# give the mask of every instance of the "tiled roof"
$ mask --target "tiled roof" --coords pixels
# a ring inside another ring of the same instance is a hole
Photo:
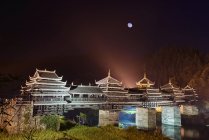
[[[170,82],[169,83],[160,87],[162,89],[179,89],[179,88]]]
[[[150,85],[154,85],[155,83],[150,80],[146,77],[146,74],[144,74],[144,76],[141,80],[137,82],[137,85],[145,84]]]
[[[36,69],[36,71],[33,77],[35,77],[39,76],[43,78],[50,78],[57,79],[62,78],[58,76],[55,72],[55,71],[41,70]]]
[[[96,82],[97,85],[106,84],[117,84],[122,85],[122,82],[121,82],[114,78],[110,75],[110,70],[108,73],[108,76]]]
[[[184,90],[193,90],[193,88],[188,85],[187,86],[182,89]]]
[[[117,84],[121,84],[121,82],[110,76],[109,76],[105,78],[103,78],[103,79],[96,82],[96,84],[100,85],[101,84],[106,84],[110,83]]]
[[[103,93],[101,89],[99,87],[95,86],[71,86],[70,91],[68,92],[73,93]]]
[[[40,77],[53,78],[59,78],[56,73],[42,72],[38,72],[38,73]]]

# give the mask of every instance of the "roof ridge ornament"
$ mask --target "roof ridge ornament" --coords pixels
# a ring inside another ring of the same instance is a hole
[[[171,79],[169,76],[169,84],[172,84]]]
[[[110,68],[108,72],[108,77],[111,77],[111,73]]]
[[[146,72],[144,72],[144,79],[148,78],[147,77]]]

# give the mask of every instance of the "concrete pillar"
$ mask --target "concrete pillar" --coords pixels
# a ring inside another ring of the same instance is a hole
[[[156,110],[154,109],[146,108],[138,107],[140,108],[136,108],[136,125],[138,129],[155,129],[156,127]]]
[[[99,122],[98,126],[113,125],[117,125],[118,123],[118,114],[120,113],[112,110],[99,110]]]
[[[177,126],[181,126],[181,117],[180,108],[177,106],[164,106],[166,107],[162,107],[162,116],[161,114],[162,118],[162,124]]]
[[[166,125],[162,124],[161,129],[162,127],[162,134],[171,139],[176,140],[181,140],[181,127],[179,126],[170,125]]]
[[[136,107],[128,106],[124,107],[119,113],[119,127],[122,128],[127,128],[131,126],[136,126]]]
[[[194,105],[183,105],[182,108],[182,114],[185,115],[189,115],[187,116],[194,115],[198,115],[198,108]]]

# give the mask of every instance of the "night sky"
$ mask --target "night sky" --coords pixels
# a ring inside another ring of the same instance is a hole
[[[155,51],[161,47],[177,46],[182,47],[195,47],[205,52],[209,50],[209,3],[197,3],[191,0],[182,2],[160,1],[154,0],[146,3],[137,1],[126,0],[110,1],[94,0],[96,1],[78,0],[73,0],[59,1],[21,1],[1,3],[0,6],[0,66],[0,73],[9,73],[26,76],[31,75],[35,72],[35,68],[52,70],[56,69],[59,75],[63,75],[65,80],[88,84],[88,82],[93,82],[106,76],[109,68],[110,68],[114,76],[123,81],[127,86],[132,85],[139,79],[144,70],[144,56]],[[127,27],[127,22],[132,22],[134,27],[130,28]]]

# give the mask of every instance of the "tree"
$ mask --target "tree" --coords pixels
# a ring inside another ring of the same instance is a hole
[[[58,131],[60,126],[59,116],[57,115],[45,115],[47,116],[43,116],[40,122],[46,125],[46,128],[49,129],[53,130]]]

